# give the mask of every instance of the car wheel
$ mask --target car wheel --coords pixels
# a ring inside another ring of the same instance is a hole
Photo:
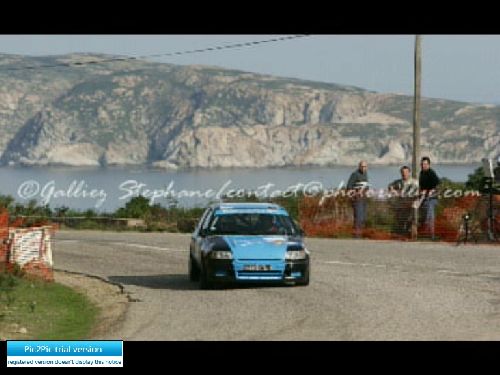
[[[213,286],[212,285],[208,280],[205,268],[202,264],[200,271],[199,272],[199,285],[200,289],[209,289]]]
[[[199,268],[198,267],[192,256],[190,254],[188,267],[189,271],[189,277],[190,281],[198,281],[200,276]]]
[[[309,271],[307,271],[304,280],[298,282],[297,281],[295,285],[300,286],[308,286],[309,284],[310,279],[309,275]]]

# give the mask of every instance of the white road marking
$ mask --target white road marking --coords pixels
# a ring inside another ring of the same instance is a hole
[[[498,278],[500,277],[499,275],[489,274],[482,274],[478,275],[478,276],[490,278]]]
[[[167,247],[163,247],[146,245],[130,243],[114,242],[107,242],[107,244],[122,246],[135,247],[137,248],[150,249],[162,251],[173,252],[187,252],[188,250],[175,249]],[[80,240],[67,240],[63,239],[63,240],[59,239],[58,242],[75,243],[84,242],[86,241]]]
[[[358,266],[367,267],[385,268],[388,266],[384,265],[371,264],[363,263],[356,263],[337,261],[326,261],[322,263],[329,264],[348,265]]]
[[[156,250],[174,252],[187,252],[187,250],[173,249],[174,248],[162,247],[154,246],[138,244],[130,243],[112,242],[112,244],[116,245],[133,247]]]
[[[438,270],[437,273],[444,273],[457,274],[461,274],[461,272],[454,271],[448,270]]]

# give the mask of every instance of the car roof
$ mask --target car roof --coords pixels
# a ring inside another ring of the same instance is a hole
[[[214,210],[223,209],[236,209],[234,210],[242,209],[246,210],[251,209],[264,210],[262,209],[281,210],[285,210],[284,208],[276,204],[270,203],[259,203],[249,202],[247,203],[218,203],[213,205],[212,207]]]

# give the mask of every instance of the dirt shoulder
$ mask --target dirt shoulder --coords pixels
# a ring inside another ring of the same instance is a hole
[[[118,329],[123,322],[125,317],[129,301],[128,297],[119,285],[115,285],[97,277],[76,273],[58,270],[54,271],[55,281],[66,286],[70,287],[86,296],[91,302],[97,306],[99,310],[99,314],[96,320],[96,324],[88,338],[95,339],[120,339],[116,337],[113,337],[113,333]]]

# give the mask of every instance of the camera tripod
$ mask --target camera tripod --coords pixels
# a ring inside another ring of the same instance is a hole
[[[494,191],[493,184],[493,179],[489,178],[485,178],[486,187],[481,191],[485,196],[486,200],[484,199],[478,200],[474,208],[462,216],[462,218],[459,229],[459,234],[457,238],[457,247],[462,241],[465,245],[472,235],[472,237],[477,244],[479,236],[487,242],[495,242],[499,240],[496,230],[496,226],[493,201],[493,195]],[[488,193],[487,197],[484,193]]]
[[[466,213],[466,214],[462,216],[462,220],[459,231],[459,236],[457,242],[457,247],[462,241],[465,245],[469,239],[469,233],[473,238],[475,243],[477,244],[478,240],[476,236],[476,231],[474,227],[470,228],[470,220],[471,218],[469,213]]]

